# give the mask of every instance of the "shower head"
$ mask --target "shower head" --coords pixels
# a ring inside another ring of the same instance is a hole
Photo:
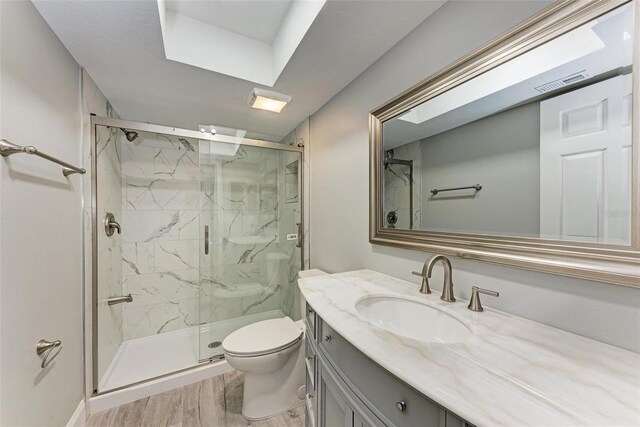
[[[126,137],[126,138],[129,142],[133,142],[139,136],[137,132],[130,130],[128,130],[124,128],[120,128],[120,130],[122,130]]]
[[[394,150],[392,149],[388,149],[390,150],[386,150],[384,154],[384,169],[386,170],[388,169],[390,164],[394,157]]]

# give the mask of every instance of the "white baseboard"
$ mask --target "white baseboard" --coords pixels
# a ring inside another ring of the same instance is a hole
[[[86,407],[84,399],[81,400],[73,414],[65,427],[84,427],[86,424]]]

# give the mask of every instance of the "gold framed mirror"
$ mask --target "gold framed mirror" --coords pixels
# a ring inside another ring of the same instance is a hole
[[[433,75],[370,113],[370,243],[434,252],[488,262],[640,288],[639,102],[640,79],[636,70],[640,60],[639,0],[562,1],[555,3],[513,29]]]

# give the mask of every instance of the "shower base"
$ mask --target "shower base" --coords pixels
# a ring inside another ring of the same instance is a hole
[[[201,327],[195,326],[165,333],[125,341],[120,346],[98,386],[98,392],[103,393],[117,389],[104,395],[92,398],[92,400],[123,392],[134,387],[138,390],[144,389],[146,394],[134,393],[134,400],[168,390],[163,382],[179,381],[178,387],[203,380],[203,369],[215,367],[210,377],[232,370],[224,361],[209,363],[200,363],[199,346],[203,346],[203,358],[215,357],[222,354],[222,347],[207,348],[209,343],[222,340],[232,332],[251,323],[286,316],[280,309],[265,312],[208,324]],[[99,404],[95,406],[106,409],[112,405]],[[114,406],[130,401],[126,400]],[[144,387],[150,384],[154,387]]]

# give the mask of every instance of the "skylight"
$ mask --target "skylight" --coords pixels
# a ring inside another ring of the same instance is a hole
[[[198,1],[182,0],[157,0],[166,59],[172,60],[267,86],[273,86],[327,0],[300,0],[251,2],[251,7],[247,9],[249,2],[232,2],[221,0]]]

